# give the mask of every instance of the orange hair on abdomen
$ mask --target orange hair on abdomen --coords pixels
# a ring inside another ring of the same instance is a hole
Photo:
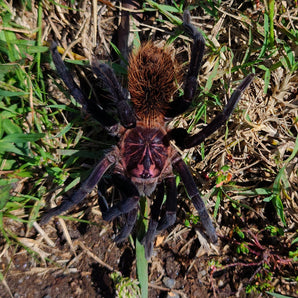
[[[169,47],[163,48],[156,46],[151,42],[147,42],[140,47],[137,52],[132,54],[129,60],[128,75],[128,87],[137,117],[148,122],[153,122],[163,117],[167,107],[167,103],[171,101],[173,94],[177,91],[181,76],[181,72],[177,62],[172,58],[173,52]]]

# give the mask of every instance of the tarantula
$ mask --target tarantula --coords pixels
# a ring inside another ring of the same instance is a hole
[[[60,214],[83,200],[86,196],[99,182],[110,168],[112,184],[120,191],[121,201],[113,206],[109,207],[103,194],[99,190],[99,203],[104,221],[111,221],[121,215],[126,215],[126,223],[114,241],[121,242],[129,236],[135,224],[140,196],[149,196],[156,190],[156,197],[153,201],[148,229],[142,242],[145,247],[145,254],[148,259],[151,255],[156,234],[173,224],[176,219],[177,196],[176,181],[174,171],[179,174],[188,194],[197,210],[203,225],[212,243],[217,243],[217,236],[214,227],[190,172],[177,150],[173,146],[170,141],[175,141],[176,145],[182,149],[190,148],[198,145],[225,123],[233,111],[243,92],[250,84],[253,78],[252,74],[247,76],[233,93],[224,109],[214,120],[195,135],[189,135],[185,129],[180,128],[168,129],[168,121],[183,113],[189,108],[197,88],[197,79],[204,52],[205,43],[204,38],[191,22],[189,12],[185,11],[183,17],[183,28],[193,39],[190,62],[185,82],[183,95],[174,97],[181,72],[178,64],[172,57],[171,51],[167,48],[161,48],[150,42],[143,44],[138,51],[130,56],[128,70],[128,89],[131,99],[118,82],[113,71],[108,65],[91,62],[91,68],[95,78],[95,85],[100,86],[105,95],[84,93],[78,86],[64,64],[57,50],[55,42],[51,47],[53,61],[59,74],[77,102],[101,124],[113,132],[117,131],[119,141],[96,166],[90,176],[75,193],[70,200],[64,200],[59,207],[51,209],[43,216],[41,223],[45,223],[52,217]],[[103,107],[105,98],[109,98],[116,111],[116,117],[107,112]],[[165,192],[166,196],[164,215],[161,212]],[[103,101],[98,104],[98,99]]]

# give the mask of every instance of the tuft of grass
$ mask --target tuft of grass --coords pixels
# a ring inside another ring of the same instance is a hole
[[[42,144],[45,134],[41,128],[38,119],[41,113],[46,114],[46,110],[42,107],[40,112],[36,110],[36,105],[44,106],[43,97],[37,81],[34,75],[34,66],[37,62],[37,56],[47,51],[47,48],[39,45],[33,40],[27,39],[19,39],[17,34],[23,31],[27,33],[33,34],[36,30],[31,31],[25,28],[21,28],[11,20],[12,14],[11,9],[3,4],[2,17],[3,22],[2,25],[4,29],[0,31],[0,74],[0,165],[1,177],[0,182],[1,212],[1,217],[0,221],[1,231],[7,241],[16,242],[18,237],[12,231],[10,226],[5,224],[7,218],[17,222],[23,222],[30,228],[32,224],[31,220],[36,218],[38,211],[41,206],[40,201],[40,196],[43,193],[36,193],[39,187],[40,178],[38,177],[40,168],[44,162],[43,158],[46,154]],[[30,181],[34,181],[30,189],[27,184]]]

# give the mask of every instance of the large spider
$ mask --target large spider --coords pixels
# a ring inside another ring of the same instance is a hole
[[[140,196],[150,196],[156,189],[156,195],[151,207],[151,215],[147,231],[142,242],[145,247],[145,254],[147,258],[151,257],[155,235],[173,224],[176,219],[177,196],[176,181],[174,171],[180,175],[188,194],[197,210],[203,225],[212,243],[217,243],[217,236],[213,225],[190,172],[180,155],[170,142],[172,139],[180,149],[190,148],[198,145],[225,123],[233,111],[243,92],[249,85],[253,78],[252,74],[247,76],[233,93],[224,109],[214,120],[195,135],[190,135],[182,128],[168,129],[168,122],[175,117],[183,113],[189,108],[197,88],[197,78],[204,52],[205,42],[202,36],[191,22],[189,12],[185,11],[183,17],[183,28],[193,39],[191,58],[185,83],[183,95],[174,97],[177,90],[177,82],[181,72],[177,63],[172,57],[171,51],[167,48],[161,48],[150,42],[143,44],[138,51],[130,56],[128,70],[128,88],[131,99],[128,99],[128,95],[120,86],[113,71],[108,65],[92,62],[91,67],[93,74],[94,90],[99,89],[105,94],[87,93],[78,87],[73,78],[66,68],[56,48],[56,44],[52,44],[51,48],[53,60],[59,74],[77,102],[101,124],[111,132],[119,134],[119,141],[96,166],[90,176],[75,193],[70,200],[64,200],[59,207],[51,209],[43,216],[41,223],[45,223],[52,217],[60,214],[83,200],[86,196],[100,181],[105,173],[110,169],[112,184],[120,191],[122,201],[109,208],[103,194],[99,190],[99,203],[104,221],[111,221],[121,215],[126,215],[126,223],[116,238],[115,242],[121,242],[129,236],[136,221],[139,200]],[[115,118],[103,108],[107,103],[107,97],[117,113]],[[166,192],[165,213],[161,215],[161,210]]]

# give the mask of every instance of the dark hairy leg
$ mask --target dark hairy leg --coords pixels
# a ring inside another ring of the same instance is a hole
[[[97,78],[103,86],[104,89],[108,91],[108,93],[112,95],[113,102],[117,111],[120,122],[125,128],[130,128],[135,127],[136,123],[136,119],[133,110],[130,105],[128,99],[127,95],[125,95],[123,90],[118,81],[114,72],[111,67],[106,64],[101,64],[96,61],[92,61],[92,69],[93,73],[97,76]]]
[[[159,220],[157,229],[157,233],[158,233],[164,230],[175,223],[176,219],[177,203],[177,197],[176,178],[174,177],[170,177],[165,179],[166,193],[166,203],[165,208],[166,210],[164,216]]]
[[[228,102],[223,111],[216,116],[211,122],[198,133],[194,135],[189,135],[185,129],[181,128],[176,128],[168,132],[167,137],[175,141],[177,146],[183,149],[191,148],[192,147],[197,146],[205,140],[209,136],[217,130],[223,125],[224,125],[234,110],[244,91],[250,84],[254,77],[253,73],[243,79],[243,80],[235,90],[232,95]]]
[[[183,15],[183,25],[185,30],[193,39],[193,44],[191,52],[191,58],[187,75],[184,88],[184,95],[174,100],[173,102],[169,103],[169,107],[165,116],[171,118],[175,117],[180,114],[184,113],[189,107],[191,103],[197,88],[197,79],[201,64],[204,53],[205,45],[204,39],[202,35],[191,22],[190,14],[188,10],[186,10]]]
[[[101,125],[109,127],[117,124],[118,122],[114,119],[99,106],[97,105],[96,100],[88,99],[88,97],[84,95],[79,87],[75,82],[71,74],[67,69],[57,49],[57,44],[53,41],[51,45],[52,58],[55,65],[58,73],[68,88],[71,94],[77,102],[81,104],[84,110],[91,114]]]
[[[197,210],[200,217],[202,223],[212,243],[216,243],[218,238],[210,217],[207,211],[203,200],[200,195],[192,176],[188,168],[180,156],[176,156],[173,160],[173,165],[174,169],[178,172],[184,184],[188,194]]]
[[[163,182],[158,185],[158,186],[156,194],[156,198],[155,198],[151,207],[151,213],[147,231],[144,237],[141,242],[145,249],[145,256],[147,260],[151,257],[153,250],[154,239],[155,239],[157,227],[158,227],[158,221],[160,214],[164,196],[164,184]]]
[[[91,174],[88,178],[69,200],[64,200],[60,205],[56,207],[51,209],[43,215],[41,219],[40,224],[44,224],[48,222],[52,218],[50,217],[56,216],[68,210],[75,205],[81,202],[86,196],[97,184],[104,174],[114,163],[111,158],[109,153],[104,159],[100,161],[94,169]]]
[[[154,239],[157,234],[163,230],[174,224],[176,219],[177,199],[177,195],[176,182],[175,177],[169,177],[164,180],[164,183],[161,183],[158,187],[156,197],[152,205],[151,210],[151,214],[147,232],[142,241],[145,248],[145,256],[148,260],[152,255]],[[166,199],[165,214],[158,221],[161,211],[161,207],[163,202],[164,192],[164,185],[166,188]]]
[[[143,14],[141,11],[143,1],[131,0],[122,0],[122,8],[125,8],[120,11],[121,15],[121,20],[118,28],[116,33],[117,37],[117,43],[118,49],[122,55],[125,60],[127,61],[129,56],[130,51],[128,43],[130,31],[130,18],[132,17],[140,22],[141,20],[142,22]]]
[[[113,174],[111,178],[111,182],[119,191],[121,195],[122,199],[119,203],[109,208],[105,198],[100,191],[99,194],[99,205],[102,213],[103,219],[107,221],[111,221],[122,214],[126,216],[126,221],[124,226],[120,232],[114,240],[117,243],[124,241],[130,234],[135,224],[137,216],[138,209],[139,195],[138,191],[135,186],[130,179],[122,175],[118,174]]]
[[[120,122],[124,127],[129,128],[134,127],[136,123],[135,115],[128,101],[128,99],[118,81],[112,69],[107,64],[101,64],[96,61],[92,61],[91,69],[96,76],[94,84],[102,86],[101,88],[110,94],[113,104],[117,111]],[[56,67],[58,73],[68,88],[73,97],[82,105],[84,110],[91,114],[93,118],[100,122],[104,126],[113,126],[118,122],[110,116],[103,108],[98,105],[97,101],[91,91],[90,98],[83,92],[75,82],[71,74],[67,69],[59,53],[58,53],[56,44],[52,42],[51,48],[53,61]]]
[[[139,201],[139,193],[135,185],[131,181],[130,179],[120,174],[112,174],[112,182],[115,187],[119,190],[122,197],[121,201],[115,205],[107,209],[102,210],[103,219],[107,221],[111,221],[117,217],[123,214],[129,213],[131,211],[136,208]],[[107,206],[106,202],[104,205]],[[101,203],[100,206],[101,208]]]
[[[116,243],[120,243],[127,239],[131,232],[135,224],[137,217],[138,211],[138,207],[136,207],[130,211],[126,214],[126,222],[124,226],[120,232],[115,238],[114,240]]]

